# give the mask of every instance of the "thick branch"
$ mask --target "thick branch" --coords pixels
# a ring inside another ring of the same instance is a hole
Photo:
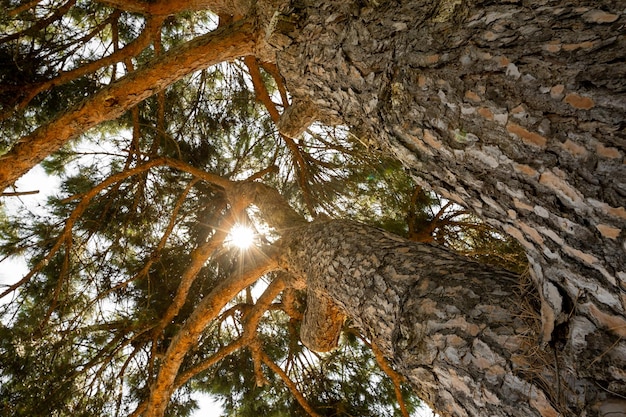
[[[244,0],[196,0],[180,1],[158,0],[153,2],[149,2],[140,0],[96,0],[100,3],[129,12],[150,15],[170,16],[185,11],[192,11],[209,10],[216,14],[237,15],[235,14],[243,15],[248,11],[252,2]]]
[[[0,173],[0,191],[4,189],[49,155],[57,150],[68,141],[100,123],[117,118],[133,106],[161,90],[190,73],[218,63],[254,53],[256,41],[256,28],[251,19],[244,19],[200,37],[154,60],[144,68],[131,73],[95,94],[84,102],[19,140],[8,153],[1,158]]]
[[[218,228],[215,234],[208,241],[203,243],[192,251],[190,255],[191,260],[180,278],[180,283],[173,299],[154,331],[155,335],[160,335],[161,331],[166,328],[177,315],[187,300],[187,296],[192,285],[201,269],[202,269],[211,255],[217,248],[221,246],[233,221],[235,216],[231,214],[222,227]]]
[[[261,276],[277,268],[277,263],[274,255],[261,253],[256,259],[253,266],[239,275],[235,275],[218,284],[208,296],[203,299],[171,342],[161,365],[159,373],[155,382],[152,386],[150,397],[144,417],[158,417],[162,416],[175,386],[175,380],[182,361],[189,350],[196,342],[206,327],[219,313],[222,308],[235,296],[241,291],[253,283]]]
[[[285,287],[285,280],[279,277],[273,281],[264,292],[252,309],[245,315],[244,333],[239,339],[222,348],[206,360],[179,374],[175,382],[176,388],[182,386],[190,379],[201,372],[206,370],[227,356],[245,346],[253,339],[256,334],[256,330],[260,319],[270,306],[272,301],[276,298]]]

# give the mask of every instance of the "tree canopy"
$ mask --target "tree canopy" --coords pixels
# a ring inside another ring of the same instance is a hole
[[[188,415],[195,407],[191,394],[200,391],[219,396],[228,415],[408,415],[419,402],[372,343],[346,321],[340,349],[322,355],[305,348],[298,336],[307,299],[291,277],[270,270],[272,244],[284,228],[322,216],[351,218],[379,226],[416,240],[437,243],[514,268],[525,268],[520,249],[460,207],[418,187],[396,161],[360,142],[348,128],[315,125],[295,139],[280,133],[275,126],[290,100],[277,67],[248,54],[239,43],[236,52],[214,52],[221,28],[246,23],[214,7],[177,4],[70,1],[18,3],[7,2],[1,21],[0,61],[3,173],[23,142],[26,153],[62,183],[39,211],[26,203],[2,215],[2,259],[19,256],[28,260],[29,273],[3,286],[0,370],[2,415],[138,415],[145,411],[153,384],[171,342],[194,313],[215,304],[197,342],[184,355],[166,415]],[[244,225],[256,231],[252,247],[242,249],[228,242],[232,225]],[[8,187],[5,198],[19,196],[25,190]],[[67,136],[48,148],[57,132]],[[186,55],[202,62],[185,64]],[[38,140],[46,149],[36,156]],[[121,92],[131,100],[120,104]]]
[[[0,262],[16,256],[27,260],[29,272],[0,287],[0,412],[7,415],[189,415],[195,407],[193,393],[205,392],[221,398],[226,415],[407,416],[417,407],[416,379],[431,383],[423,368],[402,367],[423,358],[403,357],[392,343],[430,358],[433,342],[447,341],[431,364],[446,391],[440,399],[424,398],[449,416],[481,413],[457,409],[451,391],[465,398],[476,380],[475,404],[494,408],[507,392],[527,392],[535,415],[553,415],[591,408],[603,416],[620,407],[624,385],[619,372],[624,337],[622,259],[623,189],[604,180],[622,169],[622,81],[608,81],[597,66],[618,75],[620,58],[603,52],[624,41],[621,12],[609,7],[522,4],[498,5],[487,2],[311,2],[224,0],[165,1],[119,0],[5,1],[0,19],[0,199],[11,202],[11,211],[0,205]],[[371,289],[386,288],[376,280],[402,281],[419,266],[434,273],[406,286],[404,294],[423,291],[421,300],[400,299],[392,341],[380,337],[349,302],[337,301],[315,273],[340,282],[365,271]],[[29,207],[25,190],[16,181],[36,165],[61,182],[42,208]],[[578,64],[590,72],[574,84],[551,79],[559,68],[572,72]],[[254,231],[251,246],[239,248],[230,232],[238,226]],[[335,249],[349,244],[359,250],[354,271]],[[405,328],[419,325],[401,314],[424,317],[424,333],[413,337]],[[552,69],[537,61],[532,48],[554,55]],[[467,374],[456,368],[462,346],[472,346],[472,355],[465,355]],[[328,219],[348,219],[380,228],[354,229]],[[491,321],[477,332],[470,322],[485,311]],[[429,292],[457,299],[459,306],[430,298]],[[303,271],[298,268],[315,259],[322,270]],[[601,405],[574,404],[585,395]],[[559,33],[561,44],[552,42],[546,28]],[[584,360],[585,371],[572,370],[578,357]],[[589,334],[597,342],[581,355]],[[428,287],[436,277],[447,290]],[[498,395],[488,390],[503,378]],[[341,246],[331,232],[346,234]],[[487,355],[504,362],[485,365]],[[493,346],[512,348],[508,356]],[[600,394],[580,394],[592,386]],[[533,39],[523,55],[525,36]],[[526,29],[519,21],[537,23]]]

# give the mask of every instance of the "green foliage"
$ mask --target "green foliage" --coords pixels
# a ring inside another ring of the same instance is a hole
[[[123,176],[157,157],[170,157],[234,182],[265,171],[259,180],[277,189],[290,206],[309,219],[321,214],[364,221],[405,236],[431,226],[446,203],[430,193],[415,197],[416,184],[397,162],[368,149],[344,127],[314,126],[289,147],[278,133],[266,109],[257,103],[250,79],[241,62],[223,63],[186,77],[118,118],[82,135],[42,163],[47,173],[61,179],[61,186],[47,201],[42,214],[27,206],[0,213],[0,261],[10,256],[24,256],[31,267],[30,277],[0,305],[0,416],[57,416],[128,415],[145,399],[169,344],[187,318],[216,285],[241,270],[246,261],[238,251],[222,246],[203,263],[177,316],[159,328],[159,321],[171,304],[186,271],[194,261],[192,253],[218,233],[232,206],[224,189],[168,167],[156,167]],[[93,94],[121,73],[124,62],[106,66],[46,89],[25,103],[26,94],[40,83],[97,60],[134,41],[147,25],[143,16],[116,11],[97,2],[81,0],[65,14],[54,15],[64,1],[43,2],[11,18],[0,16],[0,58],[0,154],[24,135]],[[290,318],[275,304],[260,321],[256,338],[265,353],[286,372],[314,409],[322,416],[400,416],[392,382],[382,373],[367,345],[348,328],[339,350],[319,356],[303,347],[298,340],[298,318]],[[167,415],[188,416],[194,409],[193,393],[200,391],[219,396],[228,416],[303,416],[307,415],[280,377],[263,364],[261,371],[268,382],[259,387],[253,356],[247,348],[228,356],[181,387],[171,400]],[[434,242],[463,251],[482,261],[486,257],[515,258],[519,250],[492,231],[466,219],[433,229]],[[186,356],[182,371],[189,370],[239,338],[256,297],[241,295],[229,303],[227,311],[206,329],[198,345]],[[215,27],[216,18],[208,13],[184,13],[167,18],[161,30],[161,46],[167,51]],[[149,65],[156,52],[153,46],[130,58],[135,68]],[[263,219],[251,209],[242,218],[263,230]],[[261,73],[272,95],[279,90],[274,79],[265,72]],[[404,387],[404,398],[410,411],[418,404],[416,398]],[[100,186],[114,175],[121,175],[106,186]],[[49,24],[37,28],[37,24],[49,18]],[[300,293],[299,313],[305,303]],[[11,1],[5,10],[18,5]]]
[[[323,416],[400,416],[392,382],[379,368],[370,348],[347,327],[340,348],[330,353],[321,355],[307,350],[294,336],[297,332],[289,318],[280,312],[271,312],[259,326],[260,338],[264,350],[274,363],[280,364],[317,413]],[[248,350],[243,350],[227,358],[204,373],[193,383],[194,387],[222,399],[225,416],[308,416],[279,377],[264,366],[263,371],[267,383],[261,386],[257,385],[252,356]],[[404,386],[403,393],[409,410],[413,411],[418,404],[417,398]]]

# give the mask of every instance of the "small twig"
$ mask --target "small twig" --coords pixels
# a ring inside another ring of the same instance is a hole
[[[403,417],[410,417],[404,401],[401,390],[401,385],[402,379],[401,375],[394,371],[389,364],[381,352],[376,345],[372,341],[371,347],[375,357],[380,367],[388,376],[391,380],[394,386],[395,395],[397,400]]]
[[[41,191],[37,190],[32,190],[34,191],[14,192],[7,192],[0,194],[0,197],[13,197],[25,195],[30,195],[37,194]]]
[[[602,386],[596,381],[594,381],[597,386],[603,390],[615,396],[619,397],[623,399],[626,399],[626,396],[620,394],[610,390]]]
[[[282,368],[281,368],[275,363],[270,358],[265,352],[261,351],[260,354],[261,360],[274,372],[281,378],[292,394],[303,409],[312,417],[321,417],[312,407],[308,402],[303,395],[298,389],[296,385]]]

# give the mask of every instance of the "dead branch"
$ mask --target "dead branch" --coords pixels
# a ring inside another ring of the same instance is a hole
[[[0,197],[16,197],[26,195],[32,195],[37,194],[41,191],[37,190],[32,190],[34,191],[16,192],[8,192],[2,193],[1,192]]]

